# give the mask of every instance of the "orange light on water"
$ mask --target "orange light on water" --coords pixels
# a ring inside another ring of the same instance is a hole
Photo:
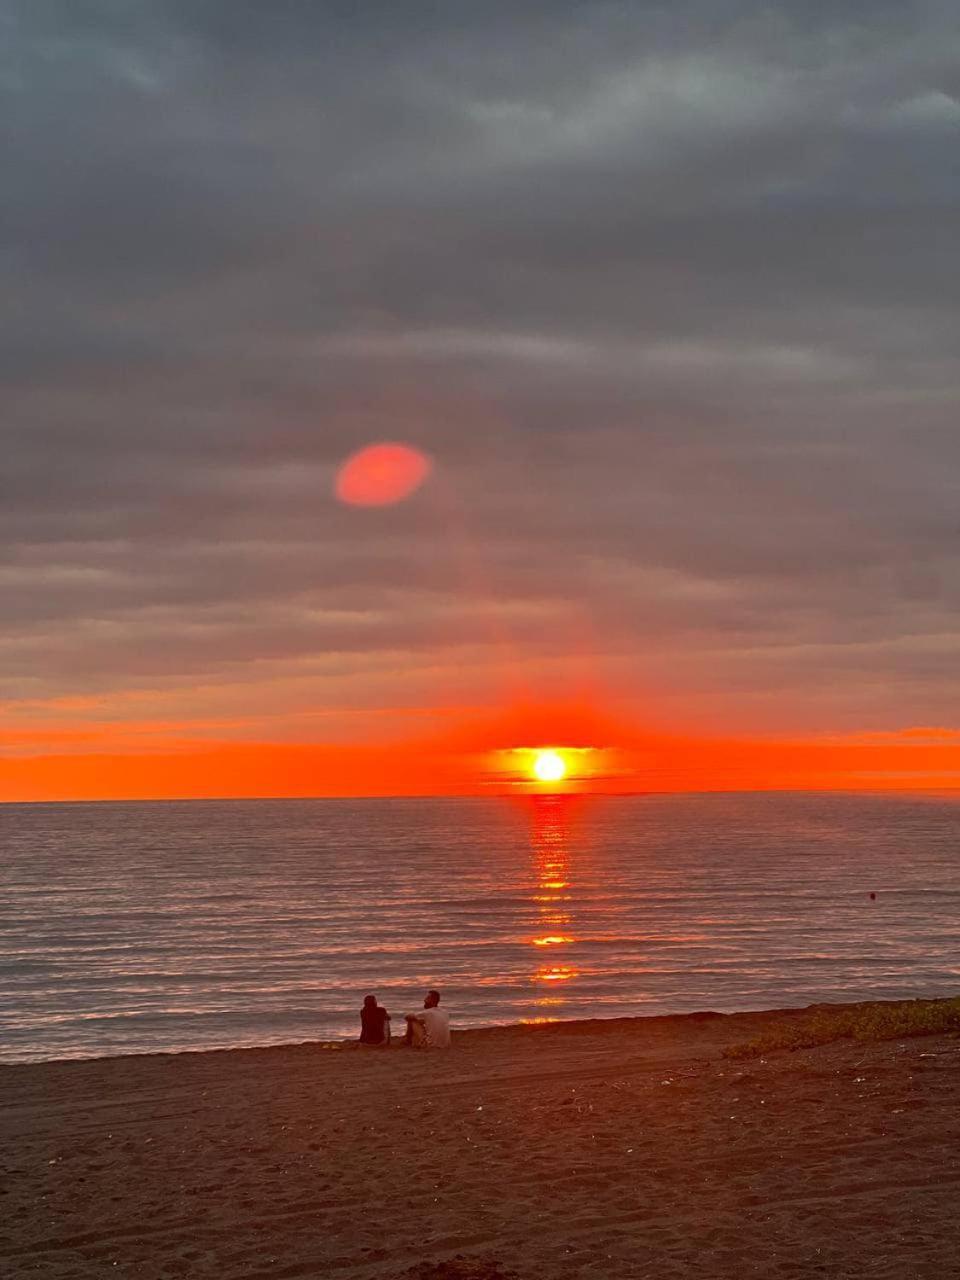
[[[544,982],[551,983],[567,981],[578,976],[578,970],[567,966],[554,966],[549,968],[543,968],[537,971],[533,978],[534,982]]]
[[[554,935],[547,935],[533,939],[533,945],[541,947],[565,944],[575,941],[571,936],[556,934]]]

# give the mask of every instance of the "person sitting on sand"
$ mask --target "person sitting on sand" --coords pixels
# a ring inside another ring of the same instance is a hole
[[[384,1007],[379,1006],[375,995],[370,994],[365,997],[361,1013],[361,1024],[360,1045],[368,1047],[388,1047],[390,1042],[390,1015]]]
[[[440,996],[438,991],[432,990],[427,993],[422,1010],[417,1013],[405,1015],[407,1027],[404,1044],[417,1048],[448,1048],[451,1042],[449,1016],[446,1011],[439,1008]]]

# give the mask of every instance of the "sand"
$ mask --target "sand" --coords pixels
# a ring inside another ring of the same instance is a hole
[[[445,1055],[304,1046],[4,1067],[0,1191],[0,1276],[58,1277],[360,1278],[627,1277],[948,1277],[960,1273],[960,1040],[947,1036],[866,1045],[849,1042],[743,1062],[724,1059],[720,1051],[784,1014],[577,1023],[460,1033]]]

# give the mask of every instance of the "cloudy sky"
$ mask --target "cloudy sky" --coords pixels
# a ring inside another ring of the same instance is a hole
[[[124,793],[109,772],[134,756],[142,793],[183,793],[183,780],[150,786],[173,761],[298,745],[349,756],[490,723],[510,708],[576,701],[645,731],[755,740],[885,740],[921,728],[948,742],[960,726],[960,312],[960,18],[953,0],[647,3],[257,0],[0,0],[2,383],[0,478],[0,797]],[[344,505],[333,494],[337,469],[354,450],[381,440],[408,442],[433,457],[433,475],[409,501],[375,510]]]

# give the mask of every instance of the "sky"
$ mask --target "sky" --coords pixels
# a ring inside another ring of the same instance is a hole
[[[327,3],[305,0],[0,0],[0,291],[0,600],[0,800],[145,796],[470,792],[515,781],[510,752],[540,744],[574,748],[598,788],[768,786],[960,786],[960,312],[960,15],[953,0],[566,2]],[[423,452],[431,471],[409,498],[381,507],[338,497],[338,473],[357,449],[397,441]]]

